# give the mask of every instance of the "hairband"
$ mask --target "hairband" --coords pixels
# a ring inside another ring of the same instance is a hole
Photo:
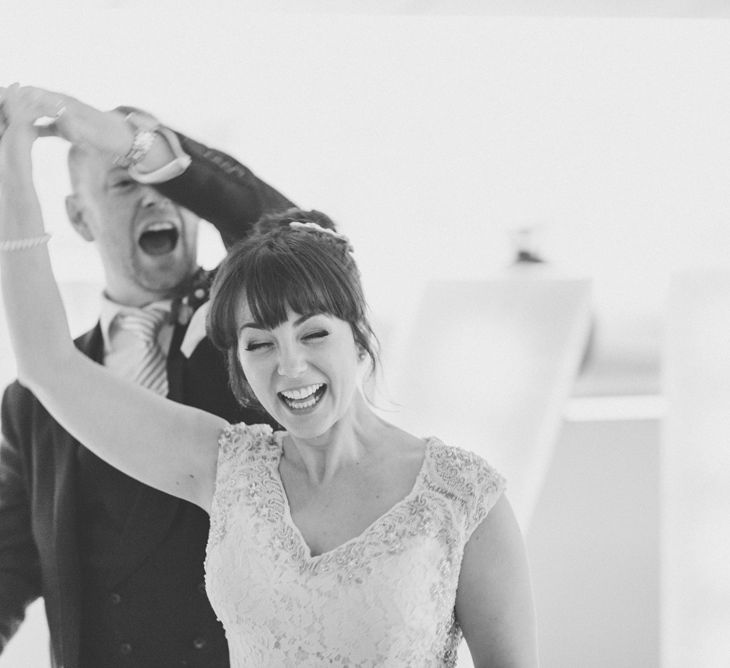
[[[315,222],[310,222],[290,221],[289,226],[294,229],[302,229],[316,232],[320,232],[328,234],[339,240],[344,241],[349,252],[353,252],[353,247],[348,237],[330,228],[325,228]]]

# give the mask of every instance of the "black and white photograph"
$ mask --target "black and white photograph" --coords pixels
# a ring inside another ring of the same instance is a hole
[[[75,3],[0,1],[0,668],[314,668],[322,666],[405,668],[729,668],[730,653],[730,5],[719,0],[159,0],[79,0]]]

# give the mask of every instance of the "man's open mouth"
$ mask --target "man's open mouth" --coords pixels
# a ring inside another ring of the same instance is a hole
[[[179,237],[179,230],[172,222],[156,222],[149,226],[140,236],[138,241],[139,245],[144,252],[150,255],[158,256],[172,252],[176,247]]]

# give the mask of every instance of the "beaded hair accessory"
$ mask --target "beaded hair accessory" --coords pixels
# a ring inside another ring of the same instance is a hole
[[[339,233],[332,229],[323,227],[317,223],[313,222],[290,221],[289,226],[294,229],[300,229],[328,234],[337,239],[345,242],[348,252],[353,253],[354,249],[348,237],[343,234]]]

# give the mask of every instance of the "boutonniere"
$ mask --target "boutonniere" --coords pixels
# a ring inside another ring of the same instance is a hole
[[[177,306],[174,320],[178,325],[183,326],[187,326],[189,323],[194,313],[194,309],[185,301],[187,300],[182,300]]]
[[[212,279],[212,275],[210,271],[200,270],[195,277],[192,285],[186,294],[174,304],[173,311],[173,321],[182,326],[187,326],[190,322],[195,312],[199,309],[201,305],[207,302],[209,295],[210,284]]]

